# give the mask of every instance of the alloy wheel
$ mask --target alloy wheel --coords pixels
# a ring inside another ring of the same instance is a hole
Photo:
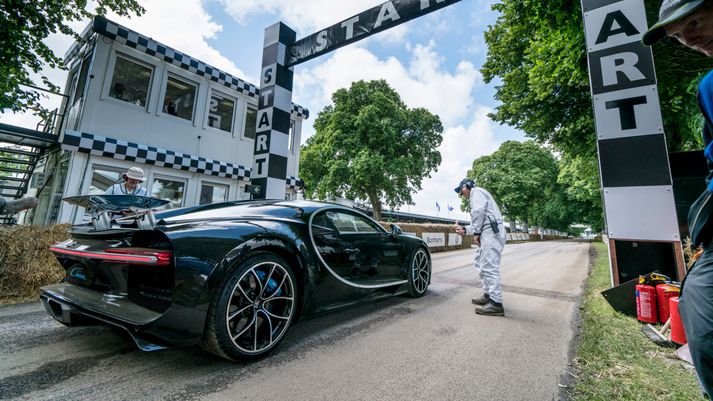
[[[430,264],[428,256],[423,249],[419,249],[414,256],[412,266],[413,285],[418,293],[422,293],[426,291],[430,280]]]
[[[278,263],[272,262],[261,262],[246,270],[241,276],[233,288],[226,312],[226,322],[229,335],[234,345],[241,351],[248,354],[256,354],[264,352],[277,343],[288,329],[295,309],[295,288],[292,277],[286,268]]]

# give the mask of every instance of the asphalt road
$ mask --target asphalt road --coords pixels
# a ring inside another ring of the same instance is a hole
[[[229,363],[194,347],[146,353],[138,351],[130,340],[114,330],[106,327],[66,328],[47,316],[38,302],[0,307],[0,399],[55,400],[474,400],[553,400],[568,376],[566,372],[575,331],[578,306],[589,264],[589,244],[573,242],[544,242],[506,245],[502,266],[506,318],[475,315],[470,299],[479,293],[480,284],[472,264],[473,250],[434,254],[434,274],[428,295],[419,299],[399,297],[308,320],[293,326],[278,349],[266,359],[251,363]]]

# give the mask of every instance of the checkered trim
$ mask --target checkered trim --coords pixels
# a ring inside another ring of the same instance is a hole
[[[293,105],[292,114],[299,118],[306,119],[310,118],[309,117],[309,110],[299,105],[293,103]]]
[[[92,31],[110,38],[120,43],[190,72],[196,74],[254,99],[258,100],[259,89],[254,85],[191,57],[174,49],[111,21],[101,16],[96,16],[93,22]],[[308,119],[309,110],[293,103],[293,115],[299,118]]]
[[[97,156],[106,157],[186,171],[250,182],[250,170],[242,166],[173,151],[115,139],[88,133],[66,130],[62,142],[62,149],[90,154]]]
[[[304,189],[304,181],[292,176],[286,178],[286,188],[289,189],[296,190],[300,189]]]

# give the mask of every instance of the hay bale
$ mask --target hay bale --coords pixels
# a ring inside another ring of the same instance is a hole
[[[37,299],[40,286],[58,283],[65,276],[65,271],[48,248],[51,244],[69,239],[69,225],[39,226],[13,226],[0,228],[0,304]]]

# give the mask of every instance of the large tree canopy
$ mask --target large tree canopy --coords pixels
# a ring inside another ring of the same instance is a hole
[[[572,160],[565,157],[557,160],[549,150],[538,145],[533,141],[520,142],[509,141],[502,144],[500,148],[491,155],[480,157],[473,162],[473,168],[468,171],[468,176],[476,180],[478,186],[485,188],[492,194],[498,203],[503,214],[508,218],[547,228],[565,231],[574,223],[590,224],[594,230],[600,230],[602,226],[602,213],[598,182],[592,172],[596,172],[596,158],[579,157]],[[467,203],[465,199],[462,208],[467,208]]]
[[[5,0],[0,3],[0,77],[0,111],[10,110],[14,112],[32,110],[36,112],[42,112],[39,102],[40,94],[30,86],[44,86],[54,92],[60,90],[56,84],[41,75],[42,85],[32,80],[30,73],[40,73],[43,67],[64,68],[63,61],[43,41],[52,33],[61,33],[79,39],[79,35],[67,25],[68,22],[91,18],[95,15],[87,9],[87,0],[55,0],[47,1]],[[134,13],[140,15],[145,11],[136,0],[95,0],[96,6],[93,13],[103,15],[109,10],[124,16]]]
[[[501,103],[491,115],[495,121],[519,128],[529,137],[555,148],[561,155],[558,183],[561,187],[538,212],[533,210],[531,217],[551,221],[552,213],[543,213],[547,210],[564,209],[580,222],[590,224],[594,230],[602,227],[601,199],[596,151],[596,140],[580,0],[554,0],[546,2],[530,0],[501,0],[492,7],[501,14],[484,36],[489,50],[482,71],[486,82],[496,82],[496,98]],[[713,64],[709,59],[670,40],[665,40],[653,47],[661,109],[669,151],[689,150],[702,148],[700,132],[702,121],[695,99],[697,85],[703,75]],[[645,0],[648,21],[651,25],[657,18],[660,0]]]
[[[482,70],[486,82],[498,81],[496,98],[502,103],[492,115],[494,120],[517,127],[541,143],[549,143],[557,149],[574,157],[581,155],[594,155],[596,151],[593,116],[580,0],[554,0],[546,2],[530,0],[502,0],[492,7],[501,13],[496,23],[484,34],[488,47],[488,56]],[[700,147],[699,130],[701,123],[694,96],[697,83],[703,72],[711,68],[710,59],[668,41],[653,47],[665,130],[670,151],[691,149]],[[645,0],[649,21],[655,21],[661,0]]]
[[[398,94],[384,80],[354,82],[349,89],[339,89],[332,96],[333,104],[320,112],[315,122],[316,134],[307,140],[301,151],[300,166],[300,176],[305,181],[306,191],[309,196],[325,199],[330,196],[342,196],[353,199],[368,200],[373,208],[375,218],[379,219],[383,202],[393,208],[412,202],[411,194],[421,189],[422,179],[429,176],[441,162],[441,156],[437,149],[441,142],[443,128],[439,117],[422,108],[408,109]]]
[[[502,213],[512,220],[517,220],[529,223],[535,223],[535,211],[538,204],[546,203],[550,199],[554,184],[556,183],[558,171],[557,163],[551,152],[539,146],[532,141],[521,142],[513,141],[507,141],[501,145],[499,149],[490,155],[481,157],[475,160],[472,168],[467,175],[475,180],[477,185],[488,190],[498,202]]]

